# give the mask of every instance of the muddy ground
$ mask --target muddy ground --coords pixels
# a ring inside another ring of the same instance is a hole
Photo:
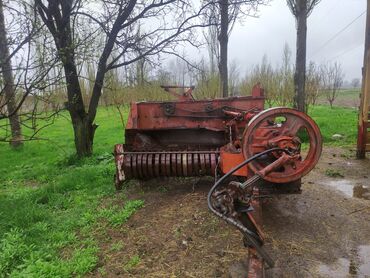
[[[265,247],[276,261],[276,268],[267,271],[267,277],[370,277],[370,201],[369,182],[370,172],[370,160],[360,161],[354,159],[354,153],[349,150],[329,147],[324,149],[323,156],[315,170],[303,179],[303,192],[299,195],[276,196],[263,207],[264,230],[267,236]],[[130,186],[126,193],[131,198],[140,198],[145,200],[145,207],[140,210],[121,228],[106,231],[101,237],[100,267],[90,276],[100,277],[229,277],[231,268],[233,275],[242,270],[241,263],[246,256],[246,250],[243,246],[241,234],[234,229],[212,215],[207,209],[206,196],[213,180],[177,179],[164,179]]]

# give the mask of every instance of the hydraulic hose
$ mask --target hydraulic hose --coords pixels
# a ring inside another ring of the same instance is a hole
[[[249,163],[258,158],[269,153],[277,151],[283,151],[288,153],[288,151],[284,149],[280,148],[273,148],[257,154],[249,158],[232,169],[218,180],[213,186],[210,190],[207,197],[207,201],[209,209],[216,215],[230,224],[235,226],[244,234],[251,245],[255,248],[257,252],[266,262],[269,267],[274,267],[274,262],[272,259],[262,247],[256,238],[257,235],[253,232],[240,223],[240,222],[228,217],[225,215],[219,212],[213,207],[212,202],[212,196],[215,190],[230,176],[235,172]]]

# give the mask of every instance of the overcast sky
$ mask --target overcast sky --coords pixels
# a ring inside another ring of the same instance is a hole
[[[361,69],[363,61],[365,26],[366,14],[364,14],[334,39],[326,44],[327,41],[344,28],[364,12],[366,11],[366,0],[322,0],[315,9],[308,20],[307,61],[311,60],[319,63],[327,61],[337,61],[341,63],[346,76],[345,79],[350,81],[354,78],[361,76]],[[292,50],[294,60],[295,54],[295,47],[296,37],[295,20],[286,4],[286,0],[274,0],[267,6],[261,6],[259,13],[259,18],[249,18],[242,23],[235,26],[230,38],[229,47],[229,61],[236,60],[242,74],[248,70],[251,66],[260,62],[265,53],[273,65],[280,63],[285,42],[287,42]]]

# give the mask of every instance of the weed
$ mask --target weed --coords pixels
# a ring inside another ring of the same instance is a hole
[[[114,157],[112,153],[104,153],[101,155],[97,156],[96,160],[97,159],[100,163],[106,164],[110,163],[114,161]]]
[[[129,200],[125,205],[123,209],[118,211],[109,217],[109,223],[114,227],[118,226],[127,221],[127,220],[135,211],[139,209],[144,205],[144,201],[140,200]]]
[[[182,235],[182,231],[180,226],[178,226],[177,228],[176,226],[174,233],[175,231],[175,236],[176,238],[180,238]]]
[[[132,271],[134,267],[135,267],[139,264],[141,260],[140,256],[136,255],[131,258],[130,259],[124,266],[124,270],[128,272]]]
[[[101,266],[103,267],[99,267],[98,270],[99,274],[104,277],[105,276],[107,275],[107,271],[106,271],[105,267]]]
[[[353,154],[350,152],[348,151],[340,154],[340,157],[348,159],[353,158]]]
[[[168,192],[168,188],[166,186],[162,185],[163,186],[159,186],[158,189],[159,192],[164,193]]]
[[[30,245],[26,243],[25,236],[21,230],[16,228],[12,228],[9,232],[5,233],[0,243],[0,273],[5,275],[9,275],[14,268],[18,265],[23,264],[25,260],[24,255],[26,253],[32,253],[35,245]]]
[[[325,172],[326,175],[330,177],[335,177],[333,178],[339,177],[343,178],[345,176],[343,175],[339,172],[339,171],[331,169],[327,169]]]
[[[112,243],[111,247],[110,248],[111,251],[121,251],[123,249],[124,245],[122,241],[120,241]]]

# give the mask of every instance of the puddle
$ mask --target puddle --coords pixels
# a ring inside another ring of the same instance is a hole
[[[350,197],[360,198],[363,199],[370,200],[370,188],[354,181],[343,179],[339,179],[337,180],[329,180],[322,183],[324,185],[326,185],[335,189],[341,192],[347,196]]]
[[[321,276],[328,277],[338,278],[343,277],[370,277],[370,246],[366,245],[367,246],[359,246],[357,250],[355,250],[354,254],[350,256],[350,259],[345,258],[341,258],[337,260],[334,264],[330,265],[321,265],[318,267],[318,271]]]

